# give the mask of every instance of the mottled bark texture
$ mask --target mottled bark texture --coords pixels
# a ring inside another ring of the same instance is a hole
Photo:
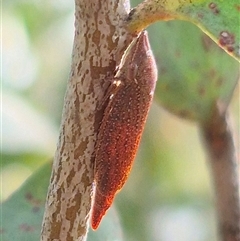
[[[234,139],[234,132],[231,127],[230,122],[225,110],[222,112],[220,106],[216,106],[211,119],[204,125],[201,126],[202,134],[206,150],[208,154],[213,182],[216,195],[216,204],[219,226],[219,240],[224,241],[240,241],[240,204],[239,181],[239,155],[237,152],[238,148]]]
[[[47,197],[46,206],[42,227],[41,240],[60,240],[65,241],[86,240],[86,236],[88,228],[93,189],[92,185],[93,181],[93,172],[94,150],[96,138],[103,112],[101,106],[105,92],[110,83],[107,79],[108,76],[113,76],[116,67],[119,63],[122,55],[132,38],[125,29],[123,22],[129,10],[129,0],[75,0],[75,33],[71,71],[66,92],[58,145],[55,155],[49,189]]]

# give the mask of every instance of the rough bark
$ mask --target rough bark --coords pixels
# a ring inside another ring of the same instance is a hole
[[[239,173],[239,157],[237,151],[236,143],[234,139],[234,133],[230,124],[230,122],[225,110],[221,112],[219,106],[216,106],[211,119],[201,127],[206,150],[208,155],[211,168],[211,172],[214,185],[214,189],[216,194],[216,204],[219,228],[219,240],[224,241],[240,241],[240,212]]]
[[[65,97],[60,134],[57,149],[55,154],[51,178],[48,192],[45,211],[42,228],[41,240],[61,240],[65,241],[80,240],[86,240],[93,190],[93,173],[94,149],[97,133],[102,117],[103,112],[100,107],[105,93],[108,86],[107,76],[113,76],[116,67],[119,63],[123,52],[133,37],[124,29],[124,20],[129,10],[129,0],[75,0],[75,35],[73,49],[72,63],[70,76]]]

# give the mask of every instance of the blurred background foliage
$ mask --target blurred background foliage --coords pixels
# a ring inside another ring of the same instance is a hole
[[[136,160],[130,177],[123,189],[116,197],[113,209],[116,208],[124,235],[124,240],[133,241],[156,241],[217,241],[216,230],[216,221],[214,209],[214,196],[211,184],[210,172],[199,134],[197,123],[180,118],[165,109],[169,109],[178,115],[183,116],[181,109],[193,111],[194,115],[189,115],[192,120],[198,119],[197,114],[202,110],[210,112],[209,107],[205,108],[209,95],[205,98],[199,95],[197,101],[195,93],[197,80],[209,91],[208,84],[212,80],[205,72],[207,66],[215,66],[223,78],[231,93],[238,77],[238,63],[215,45],[211,44],[217,50],[211,50],[209,54],[202,53],[196,36],[203,36],[198,28],[188,23],[182,22],[174,22],[168,23],[162,22],[149,27],[149,36],[159,68],[159,79],[155,98],[150,112]],[[3,19],[2,38],[3,42],[2,59],[2,121],[1,176],[2,180],[1,201],[7,200],[22,185],[25,180],[45,163],[49,162],[54,155],[58,138],[64,96],[71,63],[71,56],[74,33],[74,1],[54,0],[22,0],[14,1],[10,0],[2,2],[3,12]],[[230,109],[234,130],[239,130],[239,84],[231,98]],[[177,100],[177,105],[169,105],[175,96]],[[209,43],[203,42],[205,49],[209,47]],[[239,145],[239,131],[235,132]],[[201,108],[193,103],[203,103]],[[132,1],[133,7],[140,1]],[[213,85],[211,93],[215,94]],[[167,92],[173,88],[175,92]],[[223,98],[229,101],[229,96]],[[187,48],[195,45],[194,49]],[[191,55],[192,60],[186,58]]]

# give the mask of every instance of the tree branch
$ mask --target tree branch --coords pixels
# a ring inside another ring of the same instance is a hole
[[[220,237],[222,241],[240,241],[240,206],[239,183],[239,162],[237,154],[237,149],[234,140],[234,134],[231,129],[230,124],[225,111],[221,111],[220,107],[216,106],[211,119],[205,124],[201,126],[202,135],[209,158],[216,195],[216,203],[218,214]]]
[[[45,211],[42,228],[41,240],[61,240],[65,241],[80,240],[86,240],[93,188],[93,173],[94,149],[97,132],[102,118],[103,111],[97,108],[100,104],[108,86],[107,76],[113,76],[116,67],[119,63],[124,50],[132,39],[132,37],[124,28],[123,22],[129,10],[129,0],[75,0],[75,33],[71,71],[66,93],[59,138],[58,145],[55,155],[50,183],[47,198]]]

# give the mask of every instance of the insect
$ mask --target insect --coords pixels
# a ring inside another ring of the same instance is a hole
[[[148,40],[147,33],[144,31],[133,41],[125,52],[117,72],[109,88],[108,95],[108,100],[100,127],[97,140],[94,173],[96,187],[95,192],[95,197],[92,211],[91,224],[93,229],[97,229],[101,220],[105,213],[111,205],[116,194],[122,187],[125,183],[131,170],[136,153],[139,146],[140,140],[152,100],[157,78],[157,70],[155,61]]]

